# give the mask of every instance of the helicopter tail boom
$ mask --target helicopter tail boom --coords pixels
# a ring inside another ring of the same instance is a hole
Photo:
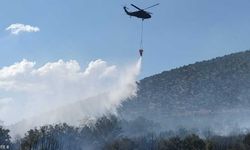
[[[128,12],[127,7],[123,6],[125,7],[123,7],[125,12],[127,13],[125,14],[131,15],[129,11]]]

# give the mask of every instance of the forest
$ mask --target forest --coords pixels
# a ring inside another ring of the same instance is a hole
[[[98,149],[107,150],[250,150],[250,132],[246,131],[242,132],[236,131],[227,135],[218,135],[209,130],[210,129],[202,131],[195,129],[191,129],[179,128],[175,130],[164,131],[156,130],[159,126],[157,124],[145,119],[141,117],[131,121],[126,121],[111,115],[112,116],[105,116],[99,119],[93,124],[85,125],[81,127],[75,127],[65,124],[48,125],[37,128],[31,129],[23,136],[9,137],[10,130],[0,126],[0,149],[23,150],[94,150]]]

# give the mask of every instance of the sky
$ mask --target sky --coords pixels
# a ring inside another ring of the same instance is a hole
[[[76,60],[82,66],[87,66],[90,61],[98,59],[102,59],[112,64],[123,65],[136,60],[139,56],[138,50],[140,45],[140,34],[141,20],[136,18],[131,18],[125,14],[122,7],[126,5],[130,11],[135,10],[130,4],[132,3],[142,8],[149,6],[156,3],[160,3],[160,5],[149,10],[153,16],[150,20],[145,20],[144,25],[144,54],[140,79],[167,70],[185,65],[235,52],[246,50],[250,48],[250,0],[211,0],[207,1],[195,0],[113,0],[106,1],[102,0],[6,0],[1,0],[0,5],[0,49],[1,53],[0,58],[0,68],[11,65],[24,59],[34,62],[40,67],[48,62],[54,62],[60,59],[67,61],[72,60]],[[13,33],[9,27],[14,24],[31,25],[26,27],[30,29],[22,32]]]

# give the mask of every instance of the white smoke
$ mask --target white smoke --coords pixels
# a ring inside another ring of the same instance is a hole
[[[4,67],[0,70],[0,92],[2,97],[0,97],[0,120],[4,121],[4,124],[12,128],[14,132],[23,134],[27,129],[37,126],[65,122],[72,125],[79,125],[86,119],[99,117],[108,113],[116,113],[116,109],[121,105],[122,101],[136,95],[137,89],[136,79],[140,72],[141,58],[134,64],[123,67],[118,67],[114,65],[110,65],[104,61],[99,59],[90,62],[86,69],[82,69],[78,62],[74,60],[68,61],[60,60],[56,62],[50,62],[40,67],[36,67],[36,63],[25,60],[16,63],[10,66]]]

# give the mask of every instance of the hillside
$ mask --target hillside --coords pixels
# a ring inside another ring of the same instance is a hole
[[[250,110],[250,51],[246,51],[228,55],[205,61],[200,62],[174,69],[169,71],[165,71],[159,74],[148,77],[140,81],[139,86],[138,97],[124,103],[120,110],[120,115],[125,118],[130,119],[140,116],[143,116],[149,119],[160,122],[167,121],[173,123],[173,119],[180,118],[192,123],[190,116],[194,120],[206,119],[211,118],[210,119],[218,121],[218,117],[229,120],[233,117],[234,121],[239,119],[239,115],[243,118],[249,114],[248,110]],[[167,119],[172,119],[171,122]],[[187,125],[182,123],[181,123],[181,125]]]

